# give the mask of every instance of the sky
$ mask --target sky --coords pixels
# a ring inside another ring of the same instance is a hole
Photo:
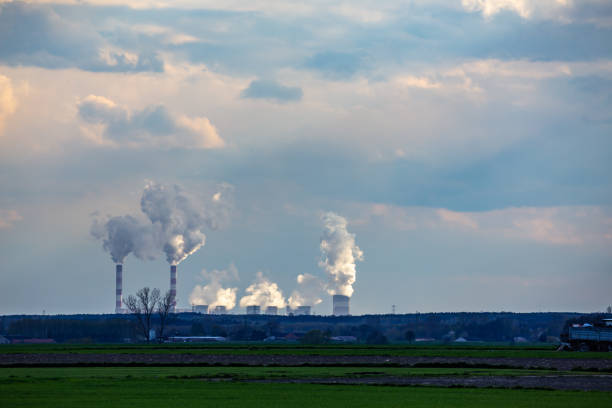
[[[261,287],[275,285],[275,304],[287,301],[305,279],[319,292],[314,313],[331,314],[329,253],[322,243],[345,238],[337,247],[355,269],[350,313],[402,313],[448,311],[601,311],[612,303],[612,4],[607,0],[558,0],[252,1],[137,0],[126,3],[113,0],[0,1],[0,314],[108,313],[114,311],[114,263],[94,229],[115,216],[131,215],[147,232],[162,225],[142,209],[142,195],[154,185],[189,196],[198,223],[189,225],[203,244],[178,265],[178,307],[188,307],[193,296],[207,288],[233,288],[237,303],[232,313],[241,313],[240,299]],[[169,266],[161,246],[158,250],[128,254],[124,261],[124,295],[146,286],[169,289]]]

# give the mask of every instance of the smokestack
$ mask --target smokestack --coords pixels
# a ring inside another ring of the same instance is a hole
[[[170,268],[170,290],[171,294],[172,302],[171,312],[174,313],[176,312],[176,295],[177,273],[177,266],[175,265],[171,265]]]
[[[344,295],[333,295],[333,316],[344,316],[349,315],[349,297]]]
[[[116,264],[116,304],[115,313],[122,313],[122,264]]]

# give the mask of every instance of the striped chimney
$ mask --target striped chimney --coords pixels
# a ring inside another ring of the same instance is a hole
[[[122,313],[122,264],[116,264],[116,304],[115,313]]]
[[[177,272],[177,266],[175,265],[171,265],[170,268],[170,287],[172,302],[171,312],[175,313],[176,307],[176,294]]]

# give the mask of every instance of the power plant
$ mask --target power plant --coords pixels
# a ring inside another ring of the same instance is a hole
[[[260,306],[258,305],[250,305],[246,307],[246,314],[249,315],[256,315],[260,314]]]
[[[267,306],[265,314],[268,315],[277,315],[278,313],[278,307],[276,306]]]
[[[193,305],[192,308],[192,312],[200,314],[208,314],[209,305]]]
[[[115,313],[120,314],[118,313],[123,313],[122,302],[122,264],[116,264],[116,304]]]
[[[172,298],[171,305],[172,303],[171,309],[171,313],[175,313],[176,311],[176,296],[177,290],[176,292],[177,276],[177,266],[175,265],[171,265],[170,268],[170,286],[171,300]]]
[[[333,295],[333,316],[345,316],[349,315],[349,297],[344,295]]]
[[[227,313],[226,306],[221,305],[217,305],[214,310],[214,314],[220,315],[225,314]]]

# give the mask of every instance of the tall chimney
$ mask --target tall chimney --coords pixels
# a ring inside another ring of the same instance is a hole
[[[171,294],[172,302],[171,312],[174,313],[176,310],[176,294],[177,272],[177,266],[175,265],[171,265],[170,268],[170,290]]]
[[[123,312],[122,307],[122,264],[116,264],[116,304],[115,313],[121,313]]]
[[[333,316],[340,316],[349,315],[349,297],[342,295],[333,295]]]

